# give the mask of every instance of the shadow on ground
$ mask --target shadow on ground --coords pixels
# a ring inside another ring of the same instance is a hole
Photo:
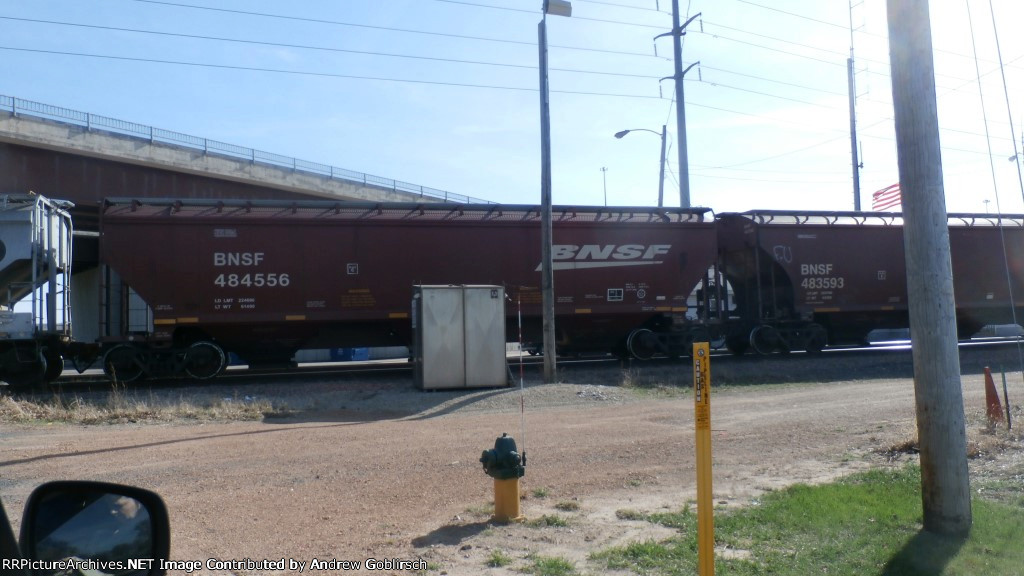
[[[475,522],[475,523],[451,525],[442,526],[427,534],[413,539],[411,543],[415,548],[423,548],[435,545],[459,545],[465,540],[479,534],[491,526],[492,522]]]
[[[958,553],[966,540],[961,538],[940,536],[921,530],[886,564],[880,576],[937,576],[942,574],[946,566]]]

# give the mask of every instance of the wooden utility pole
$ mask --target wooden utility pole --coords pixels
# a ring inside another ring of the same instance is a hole
[[[552,251],[553,235],[552,226],[552,191],[549,96],[546,25],[546,9],[547,3],[545,0],[545,14],[538,26],[541,126],[542,150],[542,161],[541,174],[542,178],[541,195],[542,206],[541,227],[542,258],[541,263],[542,317],[544,368],[544,383],[555,383],[557,377],[556,350],[556,336],[554,306],[553,258]]]
[[[969,532],[972,520],[966,446],[965,422],[961,386],[947,217],[944,195],[928,3],[924,0],[887,0],[891,71],[899,172],[903,203],[905,252],[914,366],[915,397],[922,480],[923,524],[926,531],[939,534],[962,536]]]

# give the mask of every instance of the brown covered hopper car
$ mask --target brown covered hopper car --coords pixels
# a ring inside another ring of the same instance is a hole
[[[863,344],[872,330],[882,328],[904,328],[909,326],[902,218],[898,213],[825,213],[760,211],[719,216],[720,267],[735,293],[736,308],[726,343],[731,350],[740,354],[749,347],[763,353],[779,350],[820,350],[824,345]],[[1022,310],[1011,304],[1011,291],[1019,303],[1024,295],[1024,218],[1018,217],[952,214],[948,217],[959,336],[968,338],[986,324],[1011,323]]]
[[[233,352],[252,364],[290,359],[298,348],[407,345],[412,341],[410,309],[414,285],[475,284],[504,285],[509,296],[508,313],[509,340],[515,340],[517,302],[521,302],[525,339],[536,342],[540,337],[540,220],[538,207],[490,205],[110,200],[101,214],[101,262],[111,270],[107,275],[137,293],[150,309],[149,330],[135,335],[126,328],[133,324],[123,317],[103,320],[104,366],[124,381],[149,373],[184,372],[195,378],[212,377],[224,367],[225,352]],[[705,209],[555,207],[553,252],[558,342],[560,352],[611,351],[617,347],[647,354],[693,337],[680,327],[689,297],[707,275],[716,258],[716,232],[712,215]]]

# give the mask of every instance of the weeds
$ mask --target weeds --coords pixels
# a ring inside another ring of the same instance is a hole
[[[531,558],[533,563],[530,566],[523,568],[523,572],[540,576],[573,576],[578,574],[573,563],[563,558],[535,556]]]
[[[568,521],[563,517],[556,515],[543,515],[543,516],[527,522],[527,525],[533,527],[568,527]]]
[[[493,550],[488,557],[486,564],[489,567],[495,568],[507,566],[515,560],[512,557],[500,550]]]
[[[129,391],[123,384],[114,383],[106,393],[85,395],[65,392],[59,389],[49,398],[42,399],[0,395],[0,422],[21,423],[115,424],[143,422],[162,422],[182,420],[221,421],[256,420],[269,416],[287,415],[288,410],[265,401],[251,401],[228,398],[197,403],[192,399],[183,397],[176,401],[162,401],[149,394]]]
[[[486,518],[492,516],[494,512],[494,507],[493,502],[490,503],[477,505],[466,508],[465,513],[466,513],[475,517],[479,517]]]
[[[558,510],[567,512],[571,512],[580,510],[580,504],[575,501],[564,501],[556,504],[555,507]]]
[[[616,517],[621,520],[634,521],[641,521],[647,518],[645,514],[639,511],[631,509],[620,509],[615,512]]]

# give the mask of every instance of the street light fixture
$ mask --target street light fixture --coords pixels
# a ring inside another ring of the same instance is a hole
[[[541,212],[542,276],[541,281],[543,328],[544,383],[554,383],[556,379],[556,342],[552,254],[552,216],[550,122],[548,76],[546,18],[548,14],[567,17],[571,16],[571,2],[567,0],[543,0],[543,15],[538,27],[539,71],[540,77],[541,147],[541,199],[542,207]]]
[[[544,10],[545,14],[567,17],[571,17],[572,9],[571,2],[567,0],[546,0]]]
[[[666,159],[666,125],[663,125],[662,130],[660,134],[652,130],[646,129],[629,129],[618,132],[614,134],[615,138],[620,139],[631,132],[640,131],[649,132],[660,136],[661,140],[660,166],[659,175],[658,206],[660,209],[663,205],[664,181],[664,174]]]

